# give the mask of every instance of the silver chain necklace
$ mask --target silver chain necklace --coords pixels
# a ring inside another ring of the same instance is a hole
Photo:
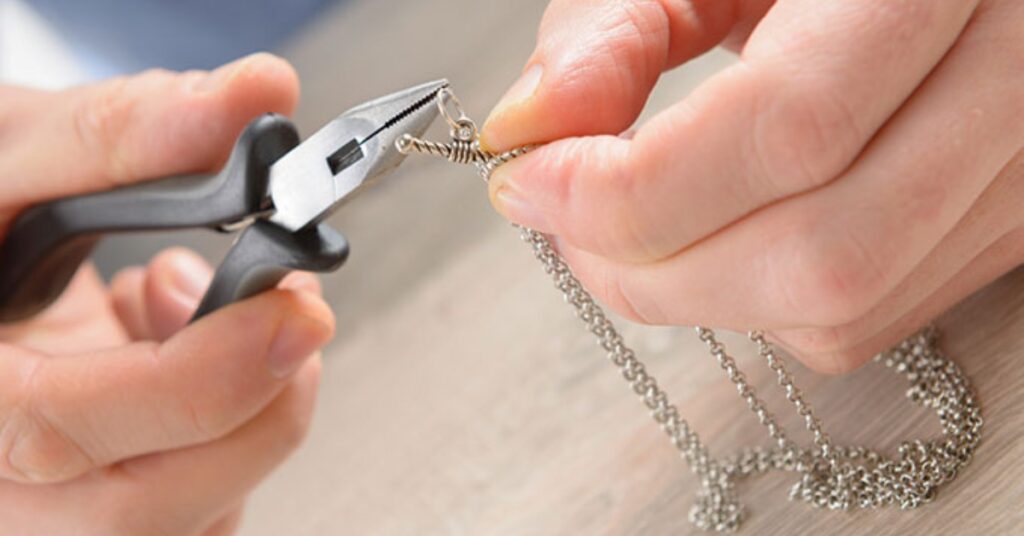
[[[649,372],[625,342],[615,327],[543,234],[527,228],[516,226],[565,298],[667,436],[698,479],[700,487],[688,520],[703,530],[735,531],[745,516],[734,489],[737,481],[749,475],[774,470],[796,473],[800,479],[792,486],[789,497],[822,508],[841,510],[895,506],[908,510],[933,500],[939,486],[952,480],[970,461],[979,441],[983,422],[977,401],[962,370],[937,349],[935,329],[927,328],[874,359],[904,376],[910,385],[906,395],[911,401],[937,412],[943,433],[939,438],[901,442],[895,458],[861,446],[836,446],[795,384],[784,363],[759,330],[748,334],[813,438],[812,447],[799,447],[778,423],[712,330],[697,326],[696,331],[748,407],[775,442],[774,449],[747,448],[727,459],[715,459]],[[530,151],[533,147],[522,147],[496,155],[480,149],[477,128],[448,88],[439,94],[438,105],[451,130],[449,143],[438,143],[405,136],[396,143],[400,152],[434,155],[459,164],[474,164],[486,182],[495,168]]]

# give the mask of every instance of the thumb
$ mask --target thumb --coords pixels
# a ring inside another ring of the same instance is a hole
[[[629,192],[638,168],[633,157],[630,140],[611,136],[594,136],[558,140],[496,168],[487,184],[492,204],[499,213],[513,222],[544,233],[553,234],[573,244],[584,243],[600,251],[603,245],[587,244],[587,237],[594,236],[610,244],[617,244],[632,233],[632,228],[619,217],[632,207],[635,197]],[[601,195],[601,203],[592,203],[599,192],[611,192]]]
[[[629,1],[609,0],[553,0],[544,15],[538,34],[537,46],[523,74],[496,107],[483,127],[481,142],[486,149],[497,152],[520,145],[547,142],[567,137],[603,134],[617,134],[628,128],[637,118],[662,71],[680,64],[706,51],[722,40],[744,20],[756,19],[766,11],[770,2],[763,0],[670,2],[662,0]]]
[[[49,356],[0,343],[0,479],[24,482],[53,482],[70,480],[90,470],[141,455],[197,445],[221,438],[259,414],[292,380],[307,360],[334,335],[334,317],[322,299],[305,291],[274,290],[220,310],[187,327],[162,343],[143,342],[84,354]]]
[[[0,117],[8,117],[1,126],[7,131],[17,130],[20,136],[10,139],[0,159],[0,176],[7,177],[2,196],[5,208],[14,209],[53,198],[93,191],[172,174],[204,170],[214,167],[227,156],[238,134],[253,117],[266,112],[291,113],[296,103],[298,92],[297,75],[286,62],[268,54],[255,54],[210,72],[194,71],[179,73],[157,70],[55,93],[28,91],[11,92],[15,98],[0,104]],[[17,110],[11,114],[3,113],[8,106]]]

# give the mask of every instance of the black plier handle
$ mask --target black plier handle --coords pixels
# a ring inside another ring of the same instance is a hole
[[[102,235],[109,233],[206,227],[216,230],[264,210],[270,166],[299,144],[299,136],[291,122],[282,116],[269,114],[255,119],[241,135],[224,169],[218,174],[174,177],[106,192],[62,199],[28,209],[13,224],[0,248],[0,322],[18,321],[38,313],[60,295],[82,262],[89,256]],[[348,255],[348,245],[342,236],[322,224],[294,234],[266,221],[257,221],[243,232],[219,268],[197,312],[196,318],[227,304],[274,287],[289,270],[330,271],[340,266]]]
[[[403,157],[392,147],[403,130],[424,131],[437,114],[427,103],[447,83],[441,80],[381,98],[348,111],[301,145],[294,125],[282,115],[266,114],[252,121],[239,138],[225,167],[217,174],[173,177],[99,193],[61,199],[30,208],[16,219],[0,244],[0,322],[20,321],[38,313],[58,297],[104,233],[201,228],[223,231],[249,221],[218,268],[193,320],[224,306],[274,287],[291,270],[326,272],[339,268],[348,257],[349,245],[343,236],[320,221],[363,184],[397,166]]]

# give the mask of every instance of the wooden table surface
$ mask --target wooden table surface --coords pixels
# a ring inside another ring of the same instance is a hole
[[[686,520],[696,484],[682,461],[575,319],[515,233],[488,208],[484,189],[470,169],[457,169],[442,161],[411,160],[397,174],[344,209],[332,221],[354,244],[350,264],[324,281],[341,320],[338,339],[327,351],[319,411],[306,446],[253,495],[242,535],[654,535],[695,533]],[[1017,271],[961,305],[941,321],[944,347],[972,377],[985,412],[984,438],[973,464],[930,505],[915,511],[821,512],[785,499],[792,475],[767,475],[740,486],[749,514],[745,534],[1004,534],[1024,531],[1024,360],[1024,272]],[[286,52],[304,79],[304,100],[298,118],[307,133],[353,102],[420,81],[447,76],[471,113],[480,119],[516,75],[530,51],[544,1],[487,2],[375,0],[349,3],[327,14]],[[767,444],[763,433],[690,330],[622,325],[624,332],[686,416],[719,455],[743,445]],[[938,434],[937,418],[903,399],[904,382],[877,365],[838,379],[815,376],[795,366],[800,383],[837,441],[893,449],[899,439]],[[717,52],[667,77],[650,105],[656,110],[732,60],[726,53]],[[742,366],[789,426],[798,426],[742,337],[726,337]]]

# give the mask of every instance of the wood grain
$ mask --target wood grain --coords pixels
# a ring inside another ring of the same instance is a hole
[[[439,161],[412,161],[388,181],[339,212],[334,222],[354,243],[351,263],[325,283],[341,320],[338,340],[328,349],[319,411],[308,444],[253,496],[242,535],[654,535],[695,533],[685,519],[696,487],[682,461],[578,323],[512,229],[494,216],[474,175]],[[785,499],[792,475],[768,475],[743,484],[741,494],[750,514],[744,534],[1010,534],[1024,531],[1024,365],[1024,272],[1017,271],[962,304],[941,320],[944,347],[974,380],[987,420],[975,462],[930,505],[915,511],[821,512]],[[329,14],[287,52],[304,79],[305,98],[298,119],[308,130],[359,99],[431,78],[448,75],[467,108],[479,118],[515,76],[530,50],[544,1],[492,2],[378,0],[349,4]],[[762,432],[690,330],[623,325],[622,331],[717,454],[743,445],[767,444]],[[845,378],[820,377],[798,368],[798,381],[837,441],[892,449],[900,439],[938,434],[937,418],[903,399],[904,382],[880,366],[869,366]],[[731,60],[725,53],[716,53],[668,77],[650,104],[656,110]],[[799,427],[742,337],[725,337],[744,368],[788,426]]]

